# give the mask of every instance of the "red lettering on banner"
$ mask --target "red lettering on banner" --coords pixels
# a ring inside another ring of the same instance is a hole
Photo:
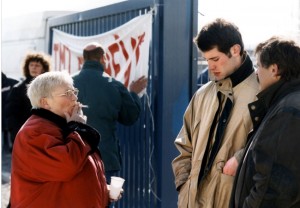
[[[124,56],[126,61],[129,59],[129,56],[125,48],[124,43],[123,41],[120,41],[120,45],[122,50],[122,52]]]
[[[60,43],[55,43],[53,47],[55,59],[54,58],[55,64],[54,62],[55,68],[55,69],[62,70],[67,69],[70,74],[71,70],[71,53],[70,49],[66,46]],[[57,58],[58,56],[58,60]]]
[[[116,42],[108,46],[108,50],[105,57],[106,57],[106,66],[105,71],[107,74],[117,76],[121,69],[120,63],[116,63],[116,59],[115,61],[114,56],[116,53],[121,53],[126,61],[128,61],[129,60],[129,56],[128,50],[125,45],[123,40],[118,40],[119,36],[115,34],[114,37],[116,41]],[[131,38],[131,48],[129,51],[133,51],[135,55],[135,61],[136,65],[138,64],[140,56],[140,47],[144,40],[146,34],[144,31],[144,33],[136,38],[132,37]],[[132,68],[132,61],[127,65],[129,66],[125,69],[124,76],[124,84],[127,88],[129,84],[130,75]],[[134,60],[133,57],[131,60]]]
[[[124,84],[127,88],[129,86],[129,82],[131,69],[131,63],[130,63],[124,74]]]
[[[140,70],[135,68],[139,63],[141,54],[141,50],[140,48],[145,39],[146,32],[144,32],[137,36],[128,38],[130,42],[126,42],[120,38],[117,34],[113,35],[115,41],[107,47],[107,51],[105,55],[106,61],[105,72],[111,76],[115,77],[122,71],[123,76],[122,79],[119,75],[120,80],[122,80],[125,86],[128,87],[131,76],[133,69]],[[54,66],[56,70],[67,69],[71,73],[81,69],[84,61],[82,56],[80,54],[79,56],[70,50],[70,48],[65,45],[61,43],[54,43],[53,46]],[[126,66],[122,65],[126,64]]]
[[[54,68],[57,69],[56,65],[57,65],[58,60],[57,59],[57,54],[59,50],[59,45],[61,44],[55,43],[53,45],[53,55],[52,55],[54,58]]]
[[[142,43],[143,41],[144,43],[144,39],[146,34],[144,32],[142,35],[138,36],[138,46],[136,50],[136,63],[140,62],[139,61],[140,53],[140,47],[139,47]]]
[[[113,59],[114,54],[118,52],[119,50],[119,48],[118,43],[115,43],[113,44],[108,47],[108,51],[109,51],[111,57],[112,57],[111,59],[107,58],[108,60],[106,61],[110,61],[108,63],[107,69],[108,67],[108,71],[110,71],[111,73],[107,73],[111,75],[112,75],[112,72],[113,69],[115,73],[114,74],[115,76],[119,73],[120,69],[121,68],[119,64],[116,63],[114,57]]]

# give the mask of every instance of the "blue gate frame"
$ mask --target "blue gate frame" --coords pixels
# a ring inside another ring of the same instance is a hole
[[[124,186],[124,195],[118,206],[127,208],[156,207],[171,208],[176,207],[177,198],[171,166],[171,162],[178,153],[173,142],[182,124],[182,117],[185,109],[192,95],[197,88],[196,82],[197,72],[197,50],[192,41],[197,32],[197,16],[198,0],[130,0],[128,1],[52,19],[48,20],[47,33],[48,52],[52,53],[53,28],[78,36],[89,36],[103,33],[111,30],[125,23],[135,17],[151,11],[153,15],[153,30],[152,43],[150,47],[149,76],[147,95],[142,97],[143,108],[140,118],[133,126],[127,127],[118,124],[118,135],[120,139],[123,159],[123,167],[120,175],[126,179]]]

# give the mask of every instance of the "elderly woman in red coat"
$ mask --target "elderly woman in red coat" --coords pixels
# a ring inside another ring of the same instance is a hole
[[[78,90],[73,87],[73,80],[67,73],[61,72],[47,72],[37,77],[29,86],[27,93],[33,107],[31,117],[27,120],[18,133],[15,141],[12,156],[11,197],[11,207],[32,207],[30,208],[51,207],[67,208],[74,207],[94,207],[98,208],[107,207],[109,203],[109,194],[104,173],[104,167],[97,146],[100,139],[99,133],[91,127],[85,124],[86,118],[83,114],[81,109],[82,105],[77,102],[77,98]]]

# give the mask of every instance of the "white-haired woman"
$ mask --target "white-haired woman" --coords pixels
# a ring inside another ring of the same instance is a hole
[[[73,81],[69,74],[62,72],[47,72],[34,79],[30,84],[27,93],[33,107],[32,114],[22,127],[18,133],[15,141],[12,156],[11,197],[11,207],[57,207],[61,208],[68,207],[106,207],[109,202],[108,190],[104,173],[104,167],[97,146],[100,139],[99,133],[91,127],[85,124],[87,118],[82,114],[81,105],[77,100],[78,90],[73,87]]]

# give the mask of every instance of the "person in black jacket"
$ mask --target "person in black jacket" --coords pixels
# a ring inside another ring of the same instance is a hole
[[[257,75],[260,85],[260,92],[257,96],[258,100],[249,104],[249,109],[253,124],[253,131],[249,134],[247,146],[244,155],[238,168],[232,193],[230,208],[268,208],[275,207],[277,208],[300,207],[300,158],[299,156],[300,136],[300,47],[293,40],[282,39],[278,37],[273,37],[258,45],[256,49],[257,61]]]
[[[15,85],[8,96],[6,110],[7,119],[7,123],[8,127],[11,132],[11,138],[12,144],[17,133],[26,120],[29,118],[30,114],[31,106],[30,101],[26,94],[27,92],[27,85],[37,76],[45,72],[50,71],[50,58],[48,55],[41,53],[28,53],[24,60],[23,67],[23,75],[25,76],[25,80],[21,81]]]
[[[9,148],[10,146],[10,141],[9,143],[10,138],[10,134],[7,125],[7,118],[5,109],[7,104],[7,102],[6,100],[11,90],[16,83],[18,83],[18,81],[12,78],[6,76],[5,73],[1,72],[1,76],[2,100],[2,107],[1,105],[2,111],[2,135],[3,137],[2,142],[3,150],[5,150]]]

